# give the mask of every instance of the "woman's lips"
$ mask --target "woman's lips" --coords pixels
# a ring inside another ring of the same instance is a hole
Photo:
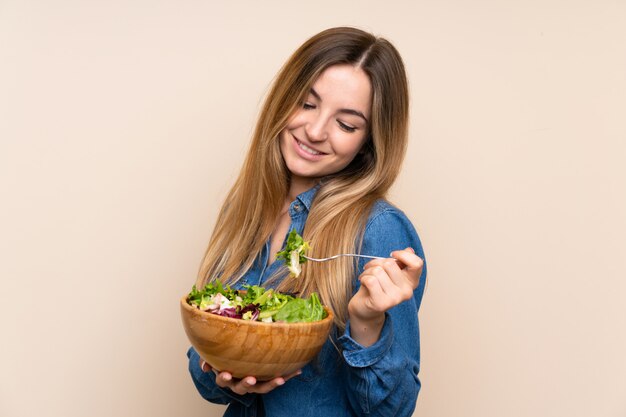
[[[314,155],[318,155],[322,153],[310,147],[299,141],[298,140],[298,145],[304,150],[309,153],[313,154]]]
[[[301,142],[294,135],[294,147],[298,155],[305,159],[309,160],[316,161],[322,158],[326,154],[322,152],[316,150]]]

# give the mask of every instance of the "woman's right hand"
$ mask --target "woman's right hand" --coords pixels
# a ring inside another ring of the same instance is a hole
[[[301,369],[293,373],[286,376],[275,378],[271,380],[258,382],[254,376],[248,376],[241,379],[233,378],[231,374],[227,372],[221,372],[213,371],[216,375],[216,384],[223,388],[228,388],[233,392],[237,394],[242,395],[249,393],[265,394],[280,386],[293,377],[301,374]],[[200,368],[205,372],[209,372],[213,370],[208,364],[201,359],[200,362]]]

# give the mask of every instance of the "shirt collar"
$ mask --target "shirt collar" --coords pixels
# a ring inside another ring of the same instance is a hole
[[[320,183],[319,183],[314,186],[308,190],[302,193],[297,196],[296,200],[298,200],[306,207],[307,211],[310,211],[310,208],[313,200],[315,196],[321,185]]]

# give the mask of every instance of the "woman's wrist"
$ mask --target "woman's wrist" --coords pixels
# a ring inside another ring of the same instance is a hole
[[[385,313],[377,313],[373,315],[365,317],[361,317],[360,315],[349,312],[350,326],[350,334],[351,338],[364,347],[369,347],[378,341],[385,321]]]

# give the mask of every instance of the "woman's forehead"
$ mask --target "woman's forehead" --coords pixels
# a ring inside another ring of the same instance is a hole
[[[325,69],[313,83],[310,93],[316,96],[316,98],[331,105],[353,109],[364,113],[368,118],[371,108],[371,103],[372,89],[370,80],[368,75],[359,67],[347,64],[334,65]]]

